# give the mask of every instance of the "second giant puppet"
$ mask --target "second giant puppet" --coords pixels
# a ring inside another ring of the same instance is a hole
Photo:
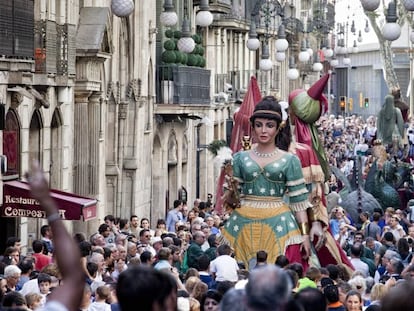
[[[307,184],[310,195],[309,199],[313,206],[310,210],[310,218],[321,223],[324,234],[324,242],[321,246],[317,239],[312,242],[317,246],[317,254],[321,266],[325,266],[329,264],[345,264],[350,272],[353,268],[345,253],[336,242],[329,229],[329,219],[326,206],[326,199],[324,191],[324,182],[328,180],[330,176],[329,164],[322,143],[319,138],[317,127],[315,123],[327,109],[327,99],[322,93],[329,79],[329,73],[319,80],[307,90],[301,89],[297,89],[289,93],[290,121],[294,135],[294,139],[289,149],[290,151],[298,156],[302,165],[304,178]]]

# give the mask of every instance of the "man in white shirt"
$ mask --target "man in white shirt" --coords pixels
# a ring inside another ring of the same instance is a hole
[[[217,250],[218,256],[217,258],[213,260],[210,264],[210,271],[215,279],[216,283],[225,281],[229,281],[235,283],[238,281],[238,272],[239,268],[237,263],[235,259],[230,256],[232,251],[230,245],[224,244],[219,246]]]
[[[355,269],[355,271],[358,271],[362,273],[365,278],[369,276],[369,268],[367,264],[360,259],[364,247],[361,243],[357,242],[359,243],[355,243],[351,246],[350,253],[351,257],[350,261],[353,266]]]
[[[388,225],[384,227],[383,231],[383,235],[386,232],[390,232],[393,234],[396,241],[397,243],[398,241],[398,240],[406,235],[406,234],[403,228],[400,224],[400,218],[398,215],[394,214],[390,217]]]

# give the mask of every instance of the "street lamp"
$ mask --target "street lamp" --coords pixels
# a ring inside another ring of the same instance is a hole
[[[293,56],[290,56],[289,61],[289,69],[287,73],[287,78],[290,80],[296,80],[299,76],[300,75],[298,69],[296,67],[295,61]]]
[[[380,4],[380,0],[361,0],[361,4],[364,9],[364,10],[369,11],[374,11],[378,8]]]
[[[322,71],[323,67],[323,65],[320,61],[319,53],[316,53],[315,55],[314,62],[312,68],[314,72],[318,72]]]
[[[113,14],[119,17],[126,17],[130,15],[134,10],[135,6],[133,0],[112,0],[111,3],[111,10]]]
[[[302,62],[308,62],[311,56],[306,47],[306,41],[307,40],[303,39],[301,45],[301,50],[298,56],[299,61]]]
[[[308,52],[312,58],[310,60],[312,64],[306,67],[311,68],[311,71],[318,73],[323,70],[323,65],[320,57],[329,58],[333,57],[334,53],[331,47],[330,40],[330,33],[334,28],[335,24],[334,13],[334,6],[326,0],[316,0],[312,2],[312,16],[305,16],[306,24],[306,39],[305,41]],[[308,61],[305,56],[303,47],[301,47],[301,51],[299,54],[299,61],[307,63]],[[312,34],[316,40],[311,40],[310,34]],[[313,51],[309,44],[313,42]]]
[[[401,34],[401,28],[397,21],[398,20],[397,13],[397,0],[391,0],[388,5],[386,17],[386,22],[382,29],[382,34],[384,38],[389,41],[393,41],[398,39]],[[360,0],[361,4],[365,11],[372,12],[378,8],[380,4],[380,0]],[[414,1],[410,0],[401,0],[401,1],[406,11],[414,11]],[[369,28],[368,26],[368,22],[367,20],[365,31],[368,32]]]
[[[396,3],[395,1],[391,1],[388,6],[388,8],[386,18],[386,22],[383,27],[382,30],[383,38],[389,41],[393,41],[399,38],[401,34],[401,28],[397,22],[398,18],[397,17],[397,12]]]
[[[256,29],[258,23],[260,25],[261,18],[263,18],[265,31],[264,36],[264,40],[262,44],[262,52],[261,59],[259,63],[259,68],[264,71],[268,71],[272,69],[273,64],[270,59],[269,46],[269,39],[271,36],[271,26],[275,27],[276,23],[276,17],[279,16],[283,21],[284,14],[283,9],[278,0],[257,0],[251,15],[251,21],[249,33],[249,38],[246,43],[247,48],[250,50],[257,50],[260,45]],[[283,54],[288,47],[284,27],[281,22],[278,28],[278,39],[275,46],[279,54],[278,59],[284,59]]]
[[[200,9],[198,13],[196,15],[196,19],[195,17],[196,24],[202,27],[207,27],[211,25],[213,21],[213,16],[211,12],[209,10],[209,5],[208,0],[201,0],[200,2],[199,9]]]
[[[177,45],[178,49],[182,52],[187,53],[193,52],[195,45],[194,39],[192,38],[191,33],[190,21],[188,11],[188,0],[184,0],[184,17],[182,23],[182,37],[178,40]],[[163,26],[168,27],[172,27],[177,24],[178,20],[177,14],[174,10],[173,0],[165,0],[163,5],[164,11],[160,15],[160,21]],[[213,16],[209,10],[208,0],[200,0],[199,10],[195,18],[196,24],[202,27],[207,27],[212,24],[213,20]]]
[[[160,23],[166,27],[171,27],[177,24],[178,20],[178,18],[177,14],[174,10],[173,0],[164,0],[164,10],[165,11],[160,14]]]
[[[262,53],[262,57],[259,64],[259,68],[264,71],[268,71],[272,69],[273,64],[271,60],[268,58],[270,57],[269,52],[269,48],[268,43],[264,43]]]

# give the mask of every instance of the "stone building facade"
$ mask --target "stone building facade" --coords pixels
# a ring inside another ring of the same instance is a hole
[[[186,199],[190,208],[197,196],[205,201],[208,193],[215,193],[218,170],[206,146],[214,140],[225,140],[229,138],[233,113],[241,102],[251,76],[256,75],[263,94],[272,94],[285,99],[289,90],[300,85],[282,78],[289,62],[276,63],[270,72],[258,72],[260,52],[250,52],[247,48],[250,14],[253,5],[250,1],[210,0],[210,10],[214,16],[213,25],[202,28],[195,25],[195,16],[199,8],[199,1],[174,1],[180,22],[186,12],[191,22],[191,31],[202,35],[206,62],[205,67],[177,74],[190,80],[181,85],[178,80],[173,81],[175,93],[171,102],[165,100],[160,75],[165,29],[160,23],[159,16],[163,10],[163,1],[135,1],[133,13],[126,17],[115,16],[111,9],[111,0],[6,0],[0,9],[0,21],[8,16],[15,19],[9,24],[16,28],[2,31],[6,24],[0,24],[0,37],[5,43],[0,54],[0,117],[3,108],[5,115],[4,129],[0,133],[3,139],[2,153],[8,156],[8,171],[3,176],[3,181],[22,180],[33,159],[40,161],[53,188],[97,200],[95,219],[65,223],[74,232],[94,233],[106,214],[128,219],[132,214],[150,218],[153,226],[158,218],[164,218],[174,199],[181,197]],[[30,239],[39,236],[39,228],[46,220],[24,217],[10,218],[0,217],[0,237],[19,235],[25,245],[30,245]],[[203,75],[206,80],[196,83],[192,78]],[[271,36],[271,56],[275,52],[273,43],[276,37]],[[195,87],[195,92],[188,93],[189,87]]]

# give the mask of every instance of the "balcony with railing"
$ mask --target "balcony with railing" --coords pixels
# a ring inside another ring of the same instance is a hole
[[[162,65],[157,67],[157,104],[161,105],[166,104],[172,104],[197,107],[209,105],[215,102],[234,102],[243,99],[247,89],[251,77],[255,76],[262,94],[276,94],[280,92],[280,82],[279,67],[274,67],[271,71],[267,72],[256,70],[230,71],[224,74],[216,74],[214,78],[214,86],[210,86],[210,70],[195,67],[185,66],[176,66]],[[210,97],[210,91],[213,87],[213,98]]]
[[[210,105],[211,101],[210,92],[210,79],[211,71],[203,68],[187,66],[169,65],[162,65],[157,67],[157,104],[170,104],[193,105]]]
[[[262,94],[280,93],[280,85],[279,67],[275,67],[271,70],[267,72],[259,70],[253,70],[233,71],[223,74],[217,74],[215,77],[215,94],[218,96],[226,94],[228,100],[233,101],[242,100],[249,84],[251,76],[255,76]]]

